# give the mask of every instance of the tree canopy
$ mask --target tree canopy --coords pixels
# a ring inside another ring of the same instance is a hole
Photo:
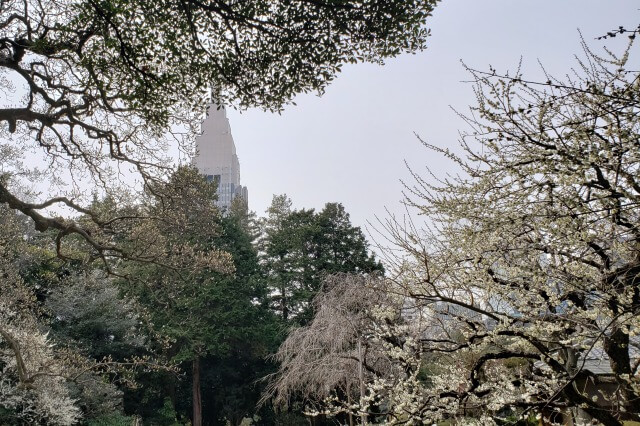
[[[272,298],[272,308],[279,312],[284,320],[293,320],[301,325],[307,322],[313,317],[311,301],[322,286],[322,281],[325,276],[341,272],[348,273],[363,274],[382,271],[382,266],[369,251],[366,239],[360,228],[351,224],[349,215],[340,203],[327,203],[319,213],[312,209],[290,210],[291,203],[285,195],[275,197],[266,217],[264,237],[261,242],[261,258],[268,275],[267,279]]]
[[[428,31],[424,25],[437,0],[280,1],[120,0],[12,0],[3,3],[0,13],[0,53],[1,85],[14,93],[0,109],[1,135],[15,155],[40,152],[45,160],[44,175],[54,181],[66,177],[74,183],[91,181],[93,185],[117,196],[118,167],[132,167],[147,180],[155,177],[169,165],[164,157],[168,144],[191,138],[211,101],[241,107],[256,106],[277,110],[296,94],[313,90],[321,92],[347,62],[381,62],[384,58],[424,48]],[[31,217],[39,230],[56,229],[62,234],[79,233],[98,251],[111,253],[109,245],[96,240],[78,224],[41,213],[44,209],[58,204],[84,213],[80,184],[63,192],[54,191],[35,203],[16,193],[17,182],[0,180],[0,202]],[[30,187],[36,179],[31,166],[23,168],[15,161],[6,171]]]

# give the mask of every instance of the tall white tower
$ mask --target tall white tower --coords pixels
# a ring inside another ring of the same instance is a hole
[[[240,166],[228,119],[224,107],[210,106],[207,117],[203,123],[201,135],[196,138],[196,155],[194,159],[194,163],[198,170],[210,181],[218,182],[218,198],[217,205],[223,209],[228,209],[233,199],[240,196],[248,206],[248,193],[247,188],[240,185]]]

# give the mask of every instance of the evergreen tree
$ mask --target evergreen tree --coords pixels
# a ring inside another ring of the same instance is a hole
[[[235,275],[220,278],[217,285],[234,297],[234,329],[228,330],[229,335],[227,351],[212,354],[203,359],[203,409],[204,417],[222,424],[225,420],[237,425],[246,417],[251,417],[264,385],[259,379],[275,370],[273,364],[265,358],[274,352],[282,338],[282,328],[267,303],[268,289],[265,283],[253,241],[256,234],[250,231],[254,228],[250,215],[244,210],[232,211],[221,219],[222,231],[217,245],[232,256],[235,269]]]
[[[265,222],[264,238],[261,243],[263,264],[268,275],[268,280],[271,293],[271,306],[284,321],[294,320],[297,324],[304,324],[312,318],[313,312],[309,303],[321,287],[322,278],[326,275],[340,272],[363,273],[382,271],[382,265],[369,253],[366,240],[360,228],[352,225],[348,214],[342,205],[337,203],[327,203],[322,211],[316,213],[314,209],[290,210],[291,203],[286,196],[277,196],[268,211],[269,215]]]
[[[202,424],[203,410],[207,410],[208,420],[222,421],[221,415],[232,413],[242,415],[255,405],[259,391],[248,399],[238,398],[234,401],[224,400],[226,388],[240,388],[248,386],[260,376],[247,370],[249,364],[263,358],[271,349],[265,339],[269,337],[272,314],[263,304],[267,291],[260,277],[257,254],[248,231],[250,221],[247,213],[234,209],[223,217],[215,206],[215,185],[206,181],[194,168],[182,168],[174,175],[168,185],[150,188],[150,195],[144,206],[146,219],[141,230],[132,230],[132,236],[139,236],[149,243],[149,250],[158,250],[164,255],[153,257],[154,262],[144,263],[138,262],[124,271],[130,279],[123,284],[129,295],[136,298],[148,311],[155,330],[170,341],[166,352],[173,361],[183,366],[189,366],[190,380],[168,386],[159,393],[171,397],[179,414],[190,400],[193,410],[192,421],[194,426]],[[184,394],[184,384],[191,384],[191,397]],[[232,377],[232,383],[220,382],[219,377]],[[236,374],[230,375],[223,372],[232,370]],[[204,372],[204,367],[212,370]]]

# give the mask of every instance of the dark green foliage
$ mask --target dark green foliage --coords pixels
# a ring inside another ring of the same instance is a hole
[[[151,423],[158,426],[179,426],[183,423],[177,421],[177,414],[170,399],[168,398],[164,398],[162,407],[158,410],[156,415],[151,418]]]
[[[15,424],[18,420],[16,418],[14,411],[11,410],[0,406],[0,424],[7,425]]]
[[[382,270],[382,266],[369,252],[366,240],[361,230],[350,223],[349,215],[341,204],[327,203],[321,212],[306,209],[289,211],[290,204],[285,197],[274,197],[274,202],[269,210],[270,218],[265,221],[265,236],[262,242],[263,261],[272,294],[271,307],[285,320],[293,319],[297,324],[304,324],[312,318],[313,312],[309,303],[319,290],[324,276],[341,272],[356,273],[368,273]]]
[[[143,419],[144,424],[171,426],[180,424],[178,411],[187,416],[190,411],[190,396],[188,391],[184,394],[180,393],[178,385],[186,380],[185,374],[176,375],[168,372],[155,371],[136,375],[137,386],[133,388],[125,388],[123,408],[125,413],[138,416]]]
[[[86,426],[130,426],[134,423],[134,418],[126,415],[116,413],[99,417],[88,421]]]
[[[275,371],[275,366],[268,358],[283,340],[288,325],[273,308],[273,280],[285,277],[294,298],[295,321],[303,322],[311,313],[306,304],[320,287],[322,275],[341,271],[364,272],[381,268],[368,252],[362,231],[350,224],[348,215],[340,204],[328,204],[322,211],[302,210],[275,215],[272,228],[264,234],[260,245],[256,244],[259,228],[253,215],[241,208],[231,209],[227,215],[220,215],[214,205],[215,189],[193,169],[180,169],[168,184],[154,187],[140,205],[119,206],[111,199],[95,200],[92,207],[98,214],[147,217],[135,223],[124,221],[114,223],[111,235],[127,250],[144,254],[148,260],[121,262],[113,271],[129,278],[114,279],[105,274],[100,262],[76,263],[49,262],[54,253],[49,239],[28,232],[32,225],[25,221],[25,231],[15,231],[22,242],[16,257],[31,286],[39,288],[41,305],[53,339],[62,347],[69,347],[92,359],[110,358],[116,361],[155,352],[176,363],[183,371],[176,373],[139,370],[126,378],[135,378],[138,387],[130,390],[117,381],[120,373],[112,372],[103,377],[89,374],[77,383],[69,383],[73,397],[83,412],[85,421],[94,426],[130,424],[135,414],[146,424],[174,426],[187,423],[191,417],[192,391],[191,361],[198,356],[201,365],[202,409],[204,424],[239,424],[243,418],[257,416],[260,424],[298,424],[304,418],[295,413],[275,414],[269,406],[256,407],[265,383],[259,379]],[[268,249],[264,254],[282,255],[280,264],[258,256],[259,250]],[[2,421],[11,423],[11,413],[2,413]],[[183,255],[185,248],[191,250],[192,257]]]
[[[196,355],[226,351],[230,332],[238,314],[230,305],[243,298],[238,294],[245,289],[233,287],[229,280],[233,273],[230,256],[219,247],[218,242],[221,232],[221,217],[214,205],[215,197],[215,186],[209,183],[193,169],[184,168],[177,171],[168,184],[156,187],[142,209],[150,219],[133,233],[149,240],[149,251],[156,250],[153,262],[130,263],[124,272],[131,278],[121,283],[121,287],[127,295],[138,300],[147,310],[155,331],[172,340],[172,358],[178,362],[190,360]]]
[[[276,318],[265,303],[268,289],[264,283],[255,247],[252,244],[252,235],[248,233],[251,228],[243,214],[233,212],[222,218],[222,233],[216,245],[232,255],[235,268],[234,277],[221,277],[219,283],[221,289],[234,297],[235,302],[229,305],[234,315],[235,324],[226,331],[229,335],[228,350],[224,353],[213,354],[203,359],[202,367],[203,417],[213,424],[223,424],[226,419],[233,424],[239,424],[243,417],[252,417],[263,386],[259,379],[273,371],[273,365],[265,358],[275,350],[282,336],[282,330]]]
[[[140,329],[140,317],[138,308],[133,300],[121,298],[117,287],[109,278],[102,276],[100,272],[89,272],[69,277],[51,289],[51,293],[46,302],[46,306],[52,318],[51,324],[55,337],[95,359],[110,356],[117,360],[124,360],[145,350],[146,337],[144,331]]]
[[[211,424],[223,424],[227,420],[234,424],[239,424],[243,418],[253,416],[264,385],[260,379],[273,371],[273,366],[265,360],[264,355],[257,351],[252,342],[247,342],[234,348],[229,356],[222,358],[209,357],[203,360],[203,375],[202,379],[203,391],[203,417]],[[258,413],[262,418],[270,415],[271,407],[262,407]]]
[[[236,102],[243,106],[254,105],[276,108],[299,92],[320,91],[335,77],[344,63],[367,62],[381,62],[383,58],[424,48],[428,30],[423,26],[435,4],[436,0],[368,0],[346,1],[265,0],[213,2],[162,0],[103,0],[80,2],[76,10],[77,15],[63,29],[39,40],[31,49],[40,53],[61,51],[63,42],[76,47],[82,38],[88,36],[91,42],[84,44],[83,65],[95,79],[92,84],[108,90],[117,90],[133,105],[148,112],[151,117],[162,118],[167,106],[184,102],[200,92],[203,85],[212,84],[213,91],[223,103]]]
[[[214,206],[214,187],[192,169],[180,169],[167,186],[156,191],[162,198],[151,197],[147,207],[153,216],[162,216],[163,220],[147,229],[148,234],[156,231],[166,245],[167,263],[179,265],[183,269],[177,271],[162,264],[139,264],[128,268],[127,272],[133,279],[122,283],[123,289],[145,306],[156,332],[169,339],[165,349],[166,356],[181,366],[185,372],[191,372],[191,362],[199,359],[204,418],[211,422],[242,418],[253,413],[261,389],[255,381],[272,370],[264,358],[276,348],[280,338],[280,327],[265,301],[268,289],[264,283],[256,250],[252,243],[250,219],[247,214],[235,210],[222,217]],[[149,388],[134,394],[143,406],[164,394],[169,394],[176,410],[184,417],[190,416],[192,376],[184,373],[178,380],[169,376],[144,379],[152,381]],[[219,263],[196,261],[208,256]],[[183,254],[188,248],[191,258]],[[165,384],[158,387],[158,378]],[[142,410],[131,407],[141,414]]]
[[[342,272],[359,273],[368,273],[376,271],[382,271],[382,265],[368,252],[368,244],[364,235],[359,227],[355,227],[351,224],[349,215],[340,203],[327,203],[322,211],[317,214],[317,225],[316,250],[318,262],[317,269],[329,274],[334,274]]]

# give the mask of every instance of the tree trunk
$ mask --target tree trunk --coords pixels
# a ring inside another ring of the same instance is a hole
[[[629,351],[629,344],[630,342],[629,335],[619,328],[615,328],[611,335],[604,338],[603,347],[609,357],[610,365],[619,386],[619,394],[615,395],[615,401],[621,406],[618,408],[629,409],[631,401],[636,400],[638,396],[630,385],[627,378],[632,376],[631,362]]]
[[[352,404],[352,401],[350,393],[350,386],[348,383],[346,387],[347,393],[347,402],[349,406],[350,407],[351,407]],[[354,426],[354,423],[352,409],[350,408],[349,411],[348,412],[349,426]]]
[[[286,292],[286,288],[284,284],[281,287],[281,307],[283,320],[286,322],[288,320],[288,316],[289,310],[287,304]]]
[[[192,380],[193,384],[192,387],[193,409],[193,419],[192,426],[202,426],[202,406],[201,397],[200,374],[200,360],[197,356],[193,361],[192,376]]]
[[[174,410],[176,409],[177,393],[177,379],[174,374],[167,373],[167,378],[165,382],[165,392],[169,397],[171,401],[172,406]],[[167,359],[171,359],[178,353],[176,345],[171,345],[167,350],[166,355]]]
[[[358,355],[359,361],[358,370],[360,386],[360,408],[362,412],[361,417],[361,425],[367,425],[367,418],[366,409],[364,405],[365,393],[364,373],[363,369],[364,359],[363,355],[361,337],[358,337]]]

